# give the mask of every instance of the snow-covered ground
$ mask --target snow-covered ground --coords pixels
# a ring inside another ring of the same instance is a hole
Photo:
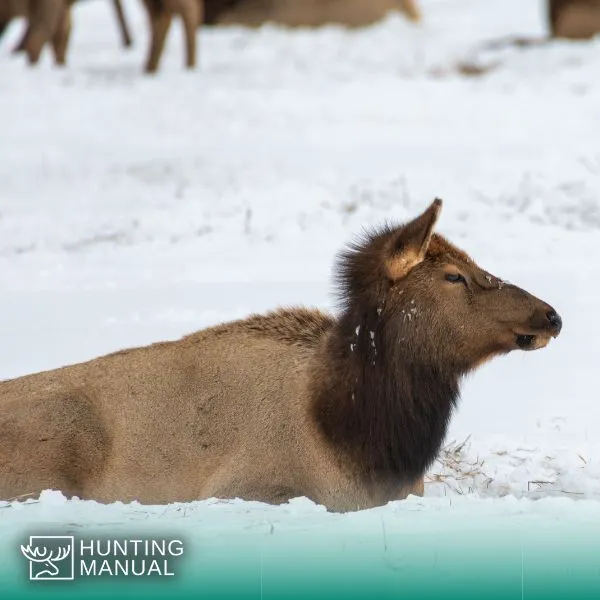
[[[513,35],[538,37],[545,33],[544,2],[532,0],[422,0],[424,23],[415,27],[398,16],[359,32],[337,28],[291,32],[268,26],[254,32],[235,28],[200,32],[201,69],[193,73],[183,72],[181,29],[173,28],[160,74],[152,78],[141,75],[147,40],[144,18],[138,2],[125,3],[137,42],[131,52],[121,50],[110,5],[98,0],[77,6],[68,68],[58,71],[47,54],[38,69],[27,69],[24,58],[9,56],[21,24],[12,24],[0,47],[0,379],[88,359],[115,349],[176,337],[202,327],[287,303],[332,307],[330,276],[336,252],[364,226],[413,217],[437,195],[446,201],[439,229],[488,270],[523,287],[555,306],[565,321],[562,335],[541,352],[514,354],[488,364],[468,380],[443,453],[430,474],[422,507],[449,507],[430,496],[562,496],[600,500],[599,288],[600,266],[595,244],[600,242],[600,42],[555,42],[537,47],[485,49],[486,43]],[[97,519],[129,520],[131,511],[118,506]],[[479,78],[459,74],[465,63],[491,69]],[[46,515],[43,503],[27,507],[29,519]],[[91,508],[72,513],[91,520]],[[6,524],[12,510],[1,510],[0,521]]]

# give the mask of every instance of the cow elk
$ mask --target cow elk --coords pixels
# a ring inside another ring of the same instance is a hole
[[[144,503],[165,503],[218,497],[281,503],[301,495],[336,511],[348,511],[381,505],[423,490],[423,476],[438,453],[459,394],[461,379],[487,360],[512,351],[541,349],[561,331],[561,319],[551,306],[480,268],[469,256],[433,231],[442,205],[438,199],[421,215],[408,223],[371,232],[341,254],[336,272],[341,305],[339,316],[302,308],[279,310],[202,330],[178,340],[125,350],[87,362],[0,382],[0,499],[37,494],[48,488],[103,502],[137,500]]]

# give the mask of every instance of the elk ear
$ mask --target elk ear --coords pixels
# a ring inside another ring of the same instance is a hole
[[[432,237],[434,228],[440,214],[442,205],[442,199],[435,199],[428,209],[417,218],[398,229],[392,237],[386,264],[389,275],[393,280],[401,279],[407,275],[411,269],[424,260],[430,242]]]

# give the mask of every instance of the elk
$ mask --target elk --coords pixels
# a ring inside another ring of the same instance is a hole
[[[312,308],[282,309],[205,329],[177,340],[120,351],[95,360],[0,382],[0,499],[36,493],[48,488],[102,502],[138,500],[143,503],[164,503],[211,498],[239,498],[276,504],[303,495],[335,512],[373,507],[423,491],[423,476],[439,451],[465,375],[493,357],[516,350],[532,351],[546,346],[561,331],[561,318],[549,304],[483,270],[464,252],[433,231],[443,203],[437,199],[420,216],[405,224],[373,231],[342,253],[336,269],[341,308],[337,317]]]
[[[320,0],[278,0],[274,2],[262,0],[144,0],[150,22],[151,36],[151,43],[145,69],[147,73],[157,72],[166,38],[173,16],[178,15],[183,19],[186,44],[186,66],[194,69],[196,62],[196,42],[193,30],[205,24],[240,24],[257,26],[269,21],[291,26],[314,26],[332,22],[341,22],[351,26],[365,25],[379,20],[392,10],[399,9],[414,21],[420,20],[421,16],[415,0],[337,0],[333,2]]]
[[[51,42],[54,52],[56,65],[64,65],[66,61],[66,56],[71,29],[71,8],[76,0],[6,0],[0,3],[0,36],[13,18],[24,16],[27,20],[27,29],[13,52],[26,52],[31,65],[37,64],[42,50],[46,43]],[[123,45],[127,47],[131,46],[131,38],[120,0],[113,0],[113,4],[117,17],[122,38]]]

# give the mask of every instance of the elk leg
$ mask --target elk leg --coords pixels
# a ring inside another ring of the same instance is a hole
[[[69,8],[65,8],[64,10],[58,27],[52,38],[52,43],[55,56],[56,65],[65,65],[66,61],[66,54],[71,31],[71,12]]]
[[[162,11],[151,15],[151,21],[152,35],[150,51],[145,69],[147,73],[154,73],[158,68],[159,62],[164,49],[165,40],[172,20],[172,14],[166,11]]]
[[[203,19],[203,2],[196,0],[188,0],[181,5],[180,12],[183,21],[186,44],[186,64],[187,68],[194,68],[196,64],[196,31]]]
[[[25,41],[25,50],[27,53],[30,64],[37,64],[43,47],[52,37],[58,26],[62,12],[65,8],[63,0],[38,0],[32,3],[32,9],[30,14],[28,30]]]
[[[113,3],[117,17],[119,28],[121,35],[122,39],[122,43],[124,47],[131,47],[132,43],[132,39],[125,16],[121,0],[113,0]]]
[[[48,37],[44,31],[34,28],[32,28],[28,33],[24,41],[24,50],[26,51],[30,65],[34,65],[38,63],[41,52],[48,39]]]
[[[399,0],[403,11],[411,21],[418,22],[421,20],[421,13],[417,5],[417,0]]]

